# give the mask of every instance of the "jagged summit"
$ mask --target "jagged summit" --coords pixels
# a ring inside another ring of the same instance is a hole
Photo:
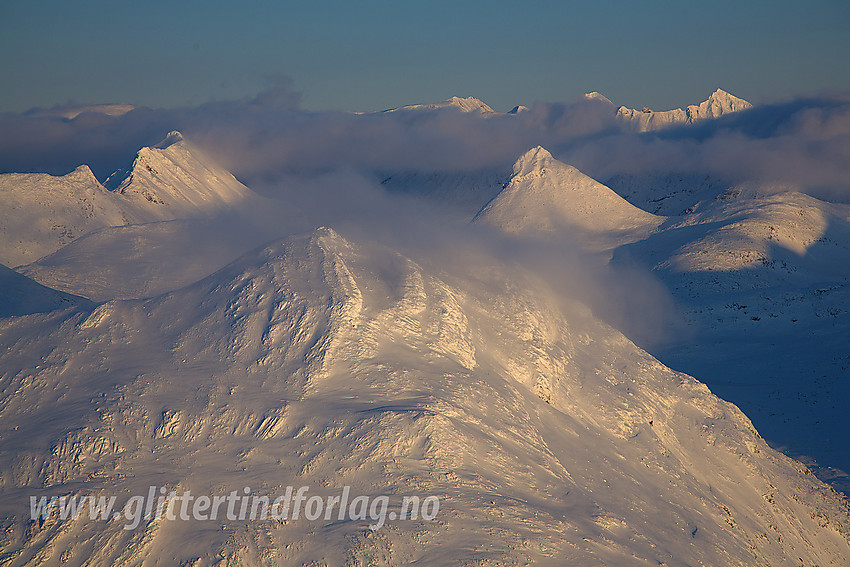
[[[654,111],[648,108],[644,108],[640,110],[630,109],[622,106],[617,109],[617,116],[635,124],[639,131],[648,131],[661,129],[674,125],[689,124],[703,120],[717,118],[727,114],[741,111],[751,108],[752,104],[719,88],[704,101],[697,105],[690,105],[684,110],[680,108],[666,111]]]
[[[689,118],[693,121],[710,118],[715,118],[727,113],[737,112],[751,108],[752,104],[723,90],[718,88],[715,92],[711,94],[707,100],[695,106],[691,105],[686,110]]]
[[[153,146],[140,149],[129,172],[115,188],[116,193],[124,195],[127,200],[141,206],[141,218],[148,220],[162,220],[192,216],[234,204],[252,193],[231,174],[198,149],[185,140],[180,132],[172,131],[161,141]],[[107,186],[112,186],[122,176],[122,172],[116,172],[107,181]]]
[[[0,262],[13,266],[32,262],[89,233],[102,228],[169,220],[203,217],[239,206],[260,197],[243,185],[228,171],[183,138],[179,132],[173,130],[159,143],[139,150],[131,168],[113,173],[102,185],[96,178],[88,165],[82,165],[66,175],[56,176],[45,174],[0,174],[0,200],[4,205],[0,214]]]

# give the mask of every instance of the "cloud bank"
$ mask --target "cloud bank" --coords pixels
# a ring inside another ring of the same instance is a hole
[[[585,99],[569,102],[537,102],[518,115],[484,115],[451,109],[362,114],[301,111],[297,94],[285,78],[274,81],[271,89],[248,100],[210,103],[191,108],[161,109],[138,108],[117,117],[85,111],[72,119],[62,118],[60,110],[0,115],[0,171],[65,173],[87,163],[101,180],[132,161],[138,148],[159,142],[167,132],[177,129],[253,188],[276,198],[280,209],[263,211],[246,220],[261,227],[263,238],[273,239],[327,224],[346,234],[384,242],[441,271],[470,274],[471,267],[497,259],[534,273],[565,298],[578,299],[643,344],[665,339],[661,330],[674,328],[674,310],[664,290],[651,276],[637,269],[613,268],[594,258],[561,248],[544,250],[466,226],[468,219],[410,195],[389,194],[377,182],[386,172],[509,172],[514,161],[531,146],[544,145],[558,158],[601,180],[617,174],[700,173],[737,183],[791,186],[821,198],[850,202],[850,96],[831,95],[759,107],[709,122],[642,134],[616,117],[616,108],[605,100]]]
[[[706,173],[737,182],[793,185],[816,196],[845,201],[850,200],[850,95],[835,95],[809,98],[761,107],[706,123],[639,135],[615,116],[615,108],[605,101],[589,99],[554,103],[538,102],[519,115],[464,114],[454,109],[362,114],[300,111],[300,96],[285,78],[276,78],[271,89],[245,101],[208,103],[194,108],[160,109],[139,108],[118,117],[86,112],[70,120],[48,111],[0,115],[0,171],[64,173],[83,163],[90,165],[99,179],[130,163],[139,147],[156,143],[170,130],[178,129],[248,183],[294,174],[319,174],[334,170],[375,171],[469,171],[485,169],[508,171],[513,161],[530,147],[541,145],[593,177],[604,179],[615,174],[636,174],[672,171]]]

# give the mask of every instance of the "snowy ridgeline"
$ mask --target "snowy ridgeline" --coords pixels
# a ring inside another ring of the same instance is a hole
[[[717,89],[704,101],[696,105],[690,105],[684,109],[679,108],[665,111],[654,111],[648,108],[637,110],[623,106],[617,107],[605,96],[597,92],[592,92],[584,95],[584,99],[594,101],[611,107],[612,114],[625,123],[633,127],[640,132],[661,130],[673,126],[691,124],[720,117],[752,108],[752,104],[721,89]],[[425,104],[415,104],[386,110],[382,112],[453,110],[465,113],[478,113],[485,117],[500,115],[480,99],[472,97],[463,98],[455,96],[440,102]],[[518,115],[529,110],[527,106],[517,105],[505,114]]]
[[[0,514],[5,520],[0,558],[8,564],[138,564],[151,557],[165,564],[226,565],[572,564],[840,565],[850,554],[850,512],[848,502],[799,463],[773,450],[736,406],[718,398],[696,379],[667,367],[579,303],[556,295],[526,270],[482,254],[464,264],[439,270],[367,239],[324,228],[255,248],[267,233],[244,224],[235,229],[208,220],[232,209],[270,206],[176,134],[158,146],[141,150],[130,173],[106,190],[85,167],[61,178],[33,174],[0,176],[0,189],[16,207],[0,216],[5,264],[25,266],[3,272],[0,330]],[[755,362],[790,344],[801,323],[820,332],[817,359],[837,355],[843,343],[820,321],[839,322],[846,303],[849,208],[786,190],[670,181],[666,176],[622,179],[616,192],[536,147],[518,159],[511,174],[386,174],[385,188],[479,211],[469,229],[502,232],[506,242],[575,247],[610,258],[613,265],[650,267],[680,300],[693,332],[681,343],[651,351],[678,368],[711,373],[711,362],[762,370]],[[100,520],[31,519],[29,497],[115,495],[120,503],[153,487],[211,497],[250,488],[254,495],[281,495],[287,487],[309,486],[311,494],[330,496],[345,488],[368,498],[437,497],[440,509],[433,517],[392,521],[372,531],[373,518],[344,517],[180,520],[161,517]],[[820,446],[814,423],[808,437],[787,438],[792,454],[841,459],[843,445]],[[818,407],[822,427],[842,426],[841,410]],[[734,358],[710,348],[721,340],[735,341]],[[672,206],[647,213],[646,203],[663,195]],[[793,392],[791,377],[778,373],[774,385]],[[771,442],[784,432],[764,415]],[[777,406],[790,413],[801,408],[780,395]],[[743,405],[760,395],[749,385]],[[810,314],[808,293],[821,302]]]
[[[34,261],[91,232],[108,227],[196,217],[208,217],[258,197],[223,168],[183,140],[179,133],[173,131],[162,143],[139,151],[129,171],[115,173],[104,183],[115,190],[107,190],[95,177],[89,167],[84,165],[64,176],[53,176],[46,174],[0,174],[0,196],[5,207],[0,219],[0,263],[13,266]]]

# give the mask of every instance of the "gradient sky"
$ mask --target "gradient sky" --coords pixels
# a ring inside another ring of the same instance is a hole
[[[565,101],[595,89],[617,104],[665,109],[699,102],[718,87],[757,103],[824,91],[850,90],[850,2],[843,0],[706,1],[701,3],[649,1],[426,2],[321,0],[290,2],[120,2],[37,0],[3,0],[0,4],[0,112],[71,103],[125,102],[156,107],[172,107],[251,97],[288,76],[305,109],[374,110],[459,96],[477,96],[499,111],[536,101]]]

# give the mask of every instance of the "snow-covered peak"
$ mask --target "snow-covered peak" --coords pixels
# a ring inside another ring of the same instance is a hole
[[[752,104],[721,89],[718,89],[699,105],[690,105],[684,110],[680,108],[666,111],[654,111],[648,108],[644,108],[640,110],[630,109],[622,106],[617,109],[617,116],[623,119],[634,123],[639,131],[652,131],[675,125],[688,124],[703,120],[717,118],[727,114],[742,111],[751,108]]]
[[[174,144],[185,141],[183,135],[178,131],[174,130],[174,131],[169,132],[167,136],[160,142],[152,146],[157,149],[165,149]]]
[[[508,114],[512,114],[515,115],[529,110],[528,107],[522,105],[518,105],[514,107],[509,111],[508,110]]]
[[[725,114],[745,110],[751,108],[752,104],[745,100],[731,94],[718,88],[715,92],[710,95],[708,99],[697,105],[688,106],[687,110],[688,118],[692,121],[719,117]]]
[[[384,112],[393,112],[403,110],[434,110],[444,108],[457,108],[463,113],[478,112],[485,114],[495,113],[494,110],[481,100],[471,96],[464,98],[454,96],[450,98],[436,103],[408,105],[398,108],[390,109]]]
[[[138,206],[140,212],[137,216],[145,220],[166,220],[191,217],[201,213],[208,213],[238,203],[253,193],[202,151],[187,142],[179,132],[173,130],[160,142],[151,147],[146,147],[139,150],[130,172],[120,183],[116,191]],[[121,173],[115,173],[107,182],[116,177]]]
[[[272,557],[277,565],[342,564],[340,558],[355,557],[359,563],[445,565],[449,556],[465,563],[524,564],[539,557],[556,557],[560,564],[651,564],[732,565],[783,565],[791,554],[805,564],[838,565],[848,553],[846,504],[800,466],[772,450],[737,408],[719,399],[695,379],[669,369],[587,311],[540,294],[525,270],[490,264],[484,276],[443,278],[387,247],[345,239],[325,228],[253,251],[196,283],[144,301],[112,301],[72,313],[56,325],[4,322],[0,363],[8,372],[0,463],[7,472],[0,508],[7,524],[9,554],[50,563],[127,565],[152,556],[168,564],[257,564],[256,558]],[[294,481],[323,496],[345,486],[362,495],[386,494],[394,503],[411,493],[445,499],[437,521],[396,522],[373,531],[364,517],[285,521],[265,517],[227,522],[223,510],[215,525],[154,519],[139,524],[132,538],[120,516],[113,521],[32,522],[21,513],[20,494],[147,494],[148,487],[166,482],[180,494],[223,494],[249,485],[258,496],[277,496]],[[99,543],[67,553],[69,541]]]
[[[538,145],[525,153],[516,161],[513,167],[514,176],[521,176],[528,175],[534,172],[539,172],[552,162],[555,161],[550,152],[541,146]]]
[[[88,165],[83,164],[79,166],[67,176],[68,179],[89,184],[95,184],[99,185],[100,183],[97,179]]]
[[[483,112],[494,112],[493,109],[482,101],[474,97],[470,97],[462,98],[454,96],[446,101],[449,105],[454,106],[460,109],[464,112],[472,112],[476,111]]]
[[[577,230],[587,234],[597,234],[607,231],[616,235],[616,240],[627,233],[644,234],[658,226],[663,219],[633,206],[609,188],[586,175],[574,167],[557,160],[543,147],[537,146],[520,157],[514,165],[514,175],[502,191],[476,215],[476,221],[489,224],[509,233],[532,235],[551,235],[564,229]]]
[[[609,104],[613,106],[613,103],[606,97],[598,92],[594,91],[585,94],[583,99],[603,102]]]

